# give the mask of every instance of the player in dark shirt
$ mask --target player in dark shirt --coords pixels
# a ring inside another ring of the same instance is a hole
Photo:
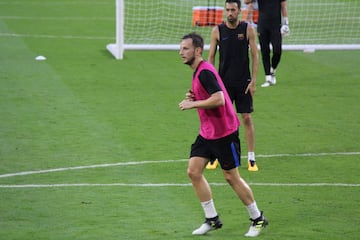
[[[268,87],[276,84],[276,80],[275,73],[281,58],[282,52],[282,35],[286,36],[289,34],[287,4],[286,0],[244,0],[246,4],[251,4],[257,1],[258,5],[259,13],[258,23],[257,28],[261,51],[262,56],[262,60],[265,73],[265,82],[260,86],[264,87]],[[271,54],[270,43],[272,46],[272,57]]]
[[[253,106],[253,98],[256,88],[256,81],[258,66],[258,51],[256,41],[256,36],[254,28],[249,24],[243,21],[240,21],[238,17],[241,11],[241,4],[239,0],[226,0],[225,5],[227,18],[226,22],[214,27],[211,34],[209,55],[208,60],[210,63],[215,64],[215,57],[218,46],[219,48],[219,73],[223,81],[227,91],[231,99],[235,104],[237,112],[241,114],[245,132],[245,138],[248,150],[248,171],[258,171],[258,167],[255,158],[255,131],[252,118]],[[252,62],[250,71],[249,46],[250,48]]]

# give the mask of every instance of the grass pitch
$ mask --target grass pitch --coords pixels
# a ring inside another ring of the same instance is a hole
[[[0,18],[0,203],[0,239],[167,239],[225,239],[242,238],[249,225],[247,212],[224,181],[220,169],[205,172],[212,185],[216,205],[225,227],[204,237],[192,237],[191,233],[203,220],[203,213],[186,176],[187,159],[190,145],[198,132],[198,119],[195,111],[180,112],[178,105],[190,85],[192,70],[182,64],[177,51],[126,51],[124,61],[116,61],[105,49],[105,45],[113,41],[114,21],[96,21],[88,16],[113,12],[113,2],[90,5],[80,1],[51,8],[52,20],[44,21],[37,13],[43,13],[42,2],[21,1],[15,2],[1,2]],[[358,104],[360,84],[358,78],[360,71],[358,67],[359,51],[320,51],[310,54],[286,51],[277,74],[278,82],[277,86],[264,89],[260,87],[264,76],[260,67],[255,103],[256,150],[260,171],[252,174],[241,166],[240,173],[251,185],[260,208],[264,210],[271,223],[259,239],[357,239],[360,212],[358,175],[360,108]],[[63,19],[71,14],[84,16],[83,20]],[[47,61],[34,61],[37,55],[46,55]],[[5,18],[10,15],[24,16],[33,18]],[[244,140],[242,147],[245,156],[246,151]]]

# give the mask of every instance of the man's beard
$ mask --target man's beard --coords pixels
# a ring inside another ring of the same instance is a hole
[[[234,23],[238,20],[235,18],[227,18],[228,22],[230,23]]]
[[[191,59],[184,63],[190,66],[193,64],[195,60],[195,56],[194,55]]]

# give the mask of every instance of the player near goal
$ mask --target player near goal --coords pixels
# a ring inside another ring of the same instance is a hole
[[[254,0],[254,1],[248,4],[246,4],[246,14],[243,14],[243,20],[246,21],[251,24],[255,27],[257,26],[258,20],[258,16],[259,12],[258,7],[257,0]]]
[[[260,46],[262,57],[262,61],[264,69],[265,75],[265,82],[260,86],[264,87],[268,87],[276,84],[276,70],[280,61],[282,53],[282,35],[286,36],[290,34],[288,23],[289,25],[288,17],[287,4],[286,0],[249,0],[245,0],[245,4],[251,4],[255,1],[258,3],[259,15],[257,29]],[[270,43],[272,47],[272,56],[270,57],[271,50],[270,49]]]
[[[219,73],[232,102],[235,102],[237,112],[241,114],[244,125],[245,133],[245,139],[247,144],[248,154],[248,171],[258,171],[258,167],[255,158],[255,131],[252,118],[253,106],[253,99],[256,88],[256,82],[258,67],[258,50],[256,42],[256,34],[254,29],[251,25],[244,21],[239,21],[239,15],[241,11],[241,4],[240,0],[225,0],[226,21],[219,25],[214,27],[211,33],[208,61],[214,65],[216,53],[219,46]],[[250,46],[252,63],[251,66],[251,74],[249,68],[250,64],[249,53]]]
[[[195,141],[192,145],[188,165],[187,173],[203,209],[205,216],[205,222],[191,233],[194,235],[202,235],[212,230],[218,229],[222,227],[222,223],[216,210],[212,195],[210,186],[203,173],[206,165],[209,161],[218,160],[222,169],[224,177],[242,202],[246,207],[250,215],[251,223],[249,230],[244,236],[254,237],[258,235],[268,222],[258,208],[254,198],[252,190],[239,174],[238,168],[240,161],[240,142],[238,131],[240,123],[224,85],[218,73],[215,69],[213,65],[205,61],[202,57],[204,45],[204,41],[202,37],[195,33],[184,35],[181,41],[179,53],[182,59],[183,63],[189,65],[193,70],[192,87],[186,94],[186,98],[179,103],[179,109],[184,110],[197,109],[200,121],[200,132]]]

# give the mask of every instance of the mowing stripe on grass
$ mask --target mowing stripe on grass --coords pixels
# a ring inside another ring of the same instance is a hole
[[[0,185],[0,188],[49,188],[72,187],[192,187],[191,183],[182,183],[184,184],[176,183],[146,183],[142,184],[114,183],[105,184],[93,183],[75,183],[73,184],[33,184],[11,185]],[[256,186],[291,187],[360,187],[360,184],[342,183],[249,183],[249,185]],[[215,186],[226,186],[229,184],[223,183],[210,183],[210,185]]]
[[[73,170],[89,169],[94,168],[100,168],[118,166],[140,165],[147,164],[167,163],[188,161],[188,159],[181,159],[177,160],[159,160],[145,161],[127,162],[123,162],[104,164],[99,164],[84,166],[66,167],[43,170],[27,171],[14,173],[2,174],[1,173],[0,178],[6,178],[10,177],[28,175],[45,173],[58,172]],[[344,155],[360,155],[360,152],[339,152],[335,153],[314,153],[292,154],[284,154],[262,155],[257,155],[257,158],[271,158],[278,157],[276,158],[287,157],[314,157],[321,156]],[[246,158],[248,156],[242,156],[242,158]]]

